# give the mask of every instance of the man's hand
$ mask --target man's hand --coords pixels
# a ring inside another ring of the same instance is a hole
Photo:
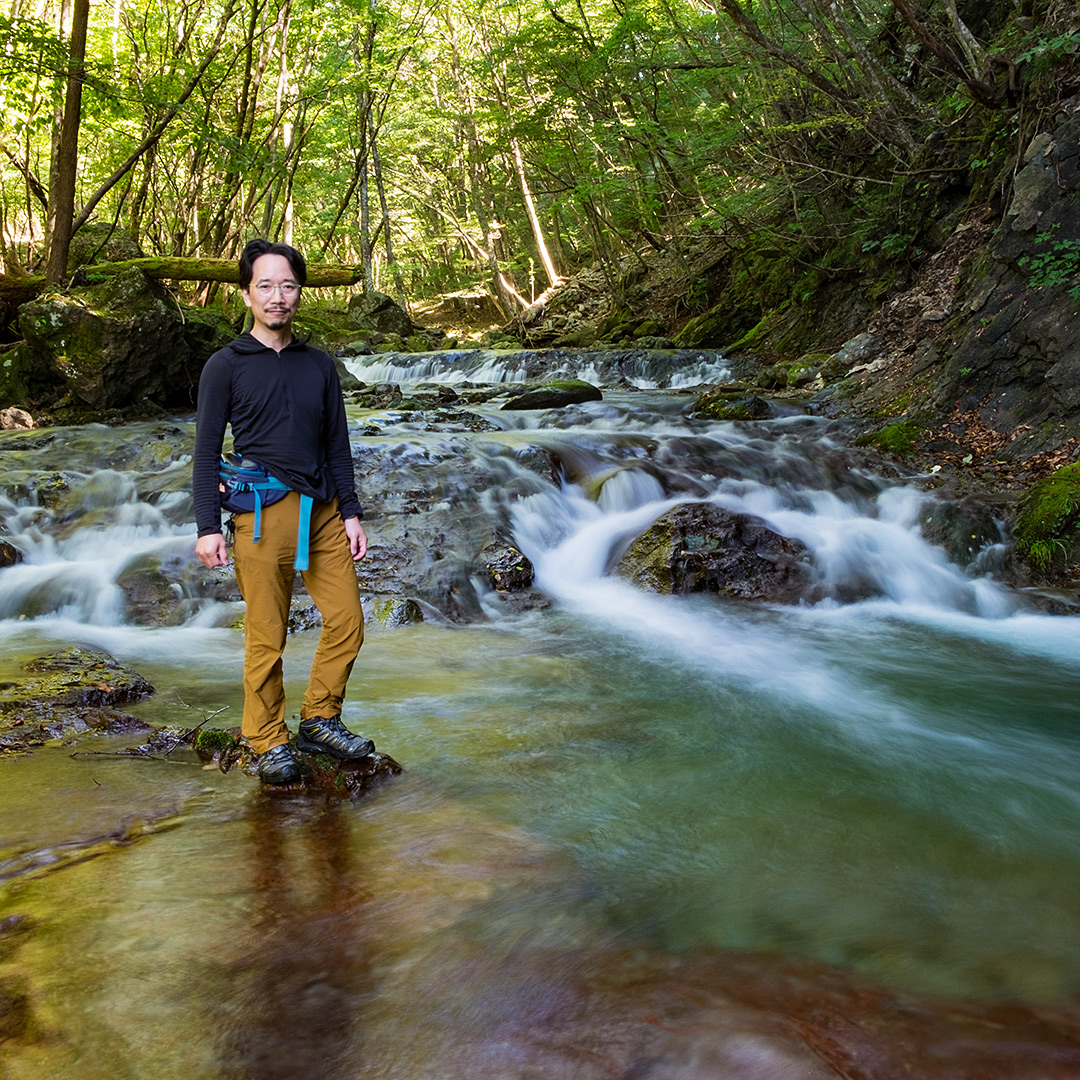
[[[197,556],[206,567],[211,568],[228,565],[226,542],[222,533],[212,533],[198,538],[195,550]]]
[[[344,520],[344,525],[353,560],[358,561],[364,557],[367,551],[368,542],[366,535],[358,517],[354,516]]]

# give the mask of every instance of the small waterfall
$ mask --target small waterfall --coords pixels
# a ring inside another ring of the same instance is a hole
[[[452,384],[465,382],[497,385],[561,379],[579,379],[601,386],[630,386],[642,389],[671,389],[720,383],[730,378],[731,369],[721,354],[710,350],[548,350],[496,351],[479,349],[467,351],[450,350],[423,354],[388,353],[370,356],[347,356],[342,359],[353,376],[366,383],[393,382],[411,384],[426,382]]]

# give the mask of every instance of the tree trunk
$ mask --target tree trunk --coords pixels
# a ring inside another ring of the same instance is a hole
[[[540,258],[550,285],[558,284],[559,276],[547,247],[526,174],[523,156],[518,141],[515,137],[511,142],[514,159],[528,216]]]
[[[380,206],[387,264],[393,278],[398,299],[403,308],[408,312],[408,303],[405,289],[398,264],[395,257],[392,239],[388,206],[376,138],[373,131],[371,142],[372,162]]]
[[[75,192],[84,62],[90,0],[74,0],[69,48],[69,65],[64,110],[50,187],[46,229],[48,249],[46,275],[49,282],[60,282],[66,275],[68,254],[73,233]]]

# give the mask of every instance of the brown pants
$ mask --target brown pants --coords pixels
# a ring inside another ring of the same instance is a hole
[[[262,510],[261,539],[253,544],[254,513],[237,515],[234,557],[237,582],[246,604],[243,734],[257,754],[288,741],[282,668],[293,582],[300,504],[300,495],[291,491],[284,499]],[[363,639],[363,618],[356,572],[336,500],[329,503],[315,503],[311,515],[309,570],[301,572],[307,590],[323,618],[323,627],[300,714],[302,719],[339,715],[348,679]]]

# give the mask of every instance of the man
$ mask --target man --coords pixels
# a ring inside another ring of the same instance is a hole
[[[346,685],[363,638],[363,618],[354,563],[366,555],[367,539],[361,523],[340,383],[332,358],[293,336],[292,325],[307,276],[303,255],[290,246],[255,239],[247,244],[239,261],[239,284],[254,327],[208,359],[200,380],[192,483],[198,531],[196,555],[209,568],[227,565],[228,558],[221,523],[221,493],[218,469],[226,426],[231,423],[235,452],[259,465],[291,489],[282,499],[262,508],[260,533],[255,533],[254,513],[238,514],[235,520],[235,568],[238,585],[246,604],[243,734],[256,753],[261,781],[280,785],[298,780],[301,769],[286,726],[282,665],[301,519],[302,496],[311,497],[308,568],[301,571],[306,588],[323,617],[323,627],[302,707],[297,747],[306,752],[324,752],[345,760],[364,758],[375,749],[371,741],[348,731],[339,718]]]

